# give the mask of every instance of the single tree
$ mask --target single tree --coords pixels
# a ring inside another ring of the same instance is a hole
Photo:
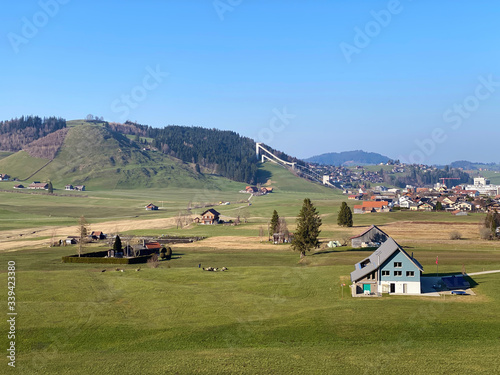
[[[49,181],[48,184],[48,192],[49,194],[53,194],[53,186],[51,181]]]
[[[117,235],[113,244],[113,249],[115,253],[123,252],[122,251],[122,243],[120,238],[119,235]]]
[[[292,242],[292,249],[300,252],[300,257],[303,258],[308,250],[309,251],[319,245],[318,237],[320,232],[319,228],[322,223],[322,221],[316,209],[309,198],[305,198],[303,204],[303,205],[299,213],[296,224],[296,229],[293,241]]]
[[[276,210],[274,210],[273,213],[270,224],[270,228],[271,234],[277,233],[279,225],[279,216]]]
[[[84,216],[81,216],[79,220],[79,234],[80,236],[78,244],[78,254],[80,258],[82,256],[81,255],[83,251],[83,245],[84,241],[87,237],[89,230],[89,225]]]
[[[442,203],[438,201],[436,204],[435,209],[437,211],[442,211],[443,209]]]
[[[349,207],[346,202],[342,202],[338,215],[337,222],[339,226],[350,227],[354,226],[353,225],[352,211]]]

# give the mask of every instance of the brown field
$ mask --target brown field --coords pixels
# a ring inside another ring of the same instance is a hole
[[[32,229],[19,230],[15,230],[0,232],[0,251],[14,251],[29,247],[49,246],[53,239],[57,241],[71,235],[79,235],[79,227],[75,224],[74,226],[52,227],[44,227]],[[175,227],[175,218],[163,218],[159,219],[137,220],[127,220],[103,222],[90,227],[90,230],[98,230],[107,233],[118,233],[132,230],[143,229],[162,229]],[[47,239],[35,240],[41,237],[52,237]]]

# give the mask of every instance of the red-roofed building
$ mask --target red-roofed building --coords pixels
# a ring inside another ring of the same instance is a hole
[[[363,201],[363,205],[355,205],[354,208],[354,212],[355,214],[374,212],[390,212],[389,202],[385,201]]]

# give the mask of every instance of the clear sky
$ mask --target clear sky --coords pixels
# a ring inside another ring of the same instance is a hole
[[[441,164],[457,160],[499,162],[500,68],[500,5],[498,1],[430,0],[375,1],[333,0],[215,0],[132,1],[128,0],[25,0],[3,2],[0,17],[0,120],[24,115],[59,116],[69,119],[83,118],[88,114],[102,116],[109,121],[131,120],[157,127],[173,124],[230,129],[303,159],[321,153],[362,149],[409,161]]]

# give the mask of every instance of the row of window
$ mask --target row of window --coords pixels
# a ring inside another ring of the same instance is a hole
[[[406,276],[409,277],[414,277],[415,275],[414,271],[406,271]],[[382,272],[382,276],[390,276],[390,271],[386,270],[383,270]],[[394,276],[402,276],[402,271],[394,271]]]

